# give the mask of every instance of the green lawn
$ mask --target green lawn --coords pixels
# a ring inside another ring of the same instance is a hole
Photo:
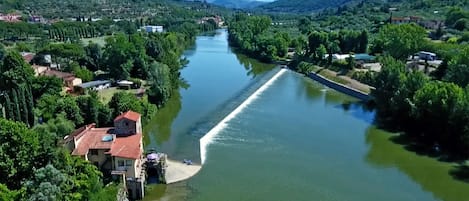
[[[86,45],[90,42],[95,43],[103,47],[105,44],[105,39],[109,37],[110,36],[101,36],[103,37],[88,38],[84,38],[80,40]]]
[[[100,90],[97,92],[99,97],[102,102],[106,104],[110,101],[112,97],[115,93],[120,92],[122,91],[131,93],[136,94],[138,91],[138,89],[132,89],[128,90],[120,89],[116,87],[111,87],[111,88]]]

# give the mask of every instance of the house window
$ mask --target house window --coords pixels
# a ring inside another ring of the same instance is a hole
[[[94,149],[91,149],[90,152],[91,155],[98,155],[98,150]]]
[[[123,160],[118,160],[118,166],[121,167],[125,166],[125,161]]]
[[[126,120],[125,125],[125,126],[129,126],[129,124]]]
[[[126,166],[132,166],[132,161],[130,160],[126,160]]]

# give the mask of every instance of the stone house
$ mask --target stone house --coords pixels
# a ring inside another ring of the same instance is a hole
[[[114,127],[100,128],[96,128],[96,124],[90,124],[82,127],[76,130],[72,133],[64,138],[64,146],[71,151],[72,155],[81,157],[97,166],[106,175],[117,175],[123,178],[129,191],[129,196],[134,199],[138,199],[143,198],[145,176],[144,161],[144,156],[142,136],[141,114],[132,111],[128,111],[115,118],[114,123]]]

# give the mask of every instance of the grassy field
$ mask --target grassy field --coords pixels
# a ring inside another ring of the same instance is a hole
[[[131,93],[136,94],[138,91],[138,89],[132,89],[128,90],[120,89],[116,87],[111,87],[111,88],[99,90],[98,93],[98,95],[101,101],[106,104],[110,101],[112,97],[115,93],[120,92],[122,91]]]
[[[103,37],[89,38],[85,38],[80,40],[86,45],[91,42],[94,43],[95,43],[103,47],[105,44],[105,39],[109,37],[110,36],[101,36]]]

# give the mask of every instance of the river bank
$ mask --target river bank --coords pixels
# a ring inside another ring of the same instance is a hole
[[[208,143],[203,168],[188,180],[168,185],[158,185],[149,187],[145,200],[163,200],[168,201],[193,200],[197,201],[214,200],[257,200],[261,201],[280,200],[309,200],[313,198],[326,201],[345,200],[357,201],[370,200],[392,201],[396,200],[409,201],[421,200],[436,201],[460,201],[464,198],[469,198],[468,184],[454,178],[448,172],[454,169],[453,164],[440,162],[432,158],[409,151],[405,147],[392,141],[395,134],[378,129],[373,125],[375,113],[362,107],[356,98],[340,93],[295,72],[285,71],[242,110],[224,123],[224,127]],[[198,37],[196,47],[188,52],[189,66],[184,69],[181,76],[190,84],[189,88],[180,90],[168,103],[167,107],[162,109],[156,118],[146,129],[146,141],[153,143],[177,161],[184,158],[192,159],[200,156],[200,140],[208,130],[202,125],[216,125],[239,105],[255,92],[239,92],[251,88],[259,89],[251,81],[259,81],[253,78],[270,70],[262,71],[262,64],[233,53],[226,42],[226,33],[221,30],[217,35]],[[233,108],[229,111],[213,112],[224,108]],[[272,70],[273,66],[264,68]],[[200,121],[209,123],[198,124]]]

